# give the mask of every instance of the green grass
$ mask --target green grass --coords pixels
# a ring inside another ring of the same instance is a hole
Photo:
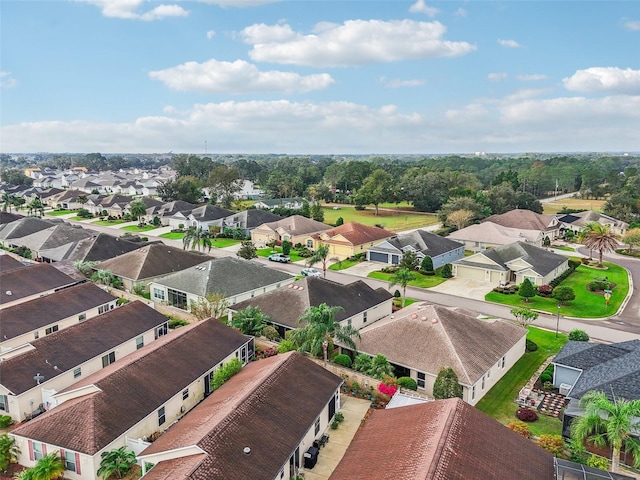
[[[567,336],[562,334],[556,338],[555,333],[533,327],[526,327],[529,331],[527,338],[537,344],[539,348],[534,352],[527,352],[516,363],[476,405],[478,409],[504,424],[517,420],[514,414],[519,406],[514,402],[520,390],[535,373],[548,357],[557,353],[567,340]],[[543,434],[560,434],[562,425],[559,419],[539,414],[539,421],[528,424],[532,432],[536,436]]]
[[[46,210],[45,215],[52,216],[57,216],[69,214],[76,212],[78,211],[76,210],[57,210],[53,211],[47,211]]]
[[[219,238],[217,239],[212,239],[211,243],[213,247],[222,248],[228,247],[239,244],[243,241],[239,240],[230,238]]]
[[[333,264],[328,267],[328,269],[336,271],[343,270],[351,267],[360,263],[360,261],[354,260],[348,260],[346,259],[339,262]]]
[[[408,285],[409,286],[421,288],[429,288],[440,284],[448,280],[436,274],[432,276],[426,276],[416,272],[416,280],[411,281]],[[394,274],[385,273],[378,271],[374,271],[376,272],[371,272],[368,276],[369,278],[373,278],[390,282],[390,277]]]
[[[369,207],[365,210],[359,211],[352,206],[343,206],[338,210],[333,210],[332,207],[323,207],[324,215],[324,223],[335,224],[339,217],[343,218],[344,223],[353,221],[368,225],[374,225],[379,224],[384,226],[384,228],[393,231],[398,231],[415,228],[423,227],[439,223],[438,218],[432,214],[428,214],[410,213],[398,211],[388,211],[380,210],[376,217],[374,207]]]
[[[159,235],[161,236],[159,237],[174,240],[182,240],[184,233],[180,232],[169,232],[167,233]]]
[[[261,257],[267,257],[273,253],[282,253],[282,248],[277,246],[274,250],[268,247],[266,248],[256,250],[256,254]],[[297,255],[296,251],[292,249],[289,255],[292,263],[297,261],[304,260],[304,258]]]
[[[131,225],[129,226],[123,227],[122,230],[124,230],[132,232],[144,232],[158,228],[152,225],[145,225],[141,227],[137,225]]]
[[[551,248],[558,250],[573,252],[575,252],[575,249],[571,247],[567,246],[553,246],[552,244]]]
[[[616,312],[627,295],[629,288],[627,271],[623,268],[612,263],[604,262],[607,270],[594,269],[581,265],[576,271],[563,281],[561,285],[573,287],[576,297],[570,304],[561,306],[560,314],[564,316],[583,318],[600,318],[612,315]],[[522,306],[554,314],[558,313],[557,302],[554,298],[533,297],[530,302],[524,302],[518,294],[509,295],[491,292],[485,296],[485,300],[497,303],[514,306]],[[603,295],[590,292],[587,288],[587,284],[596,278],[606,276],[612,282],[616,284],[611,297],[609,306],[606,305]]]
[[[101,220],[94,222],[95,225],[108,226],[116,225],[120,224],[125,223],[128,221],[119,219],[120,220]]]

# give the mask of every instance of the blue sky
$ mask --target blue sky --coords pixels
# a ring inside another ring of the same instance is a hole
[[[74,152],[131,153],[174,152],[205,153],[228,153],[339,154],[614,151],[640,151],[640,1],[394,1],[136,0],[1,0],[0,5],[0,151],[5,152]]]

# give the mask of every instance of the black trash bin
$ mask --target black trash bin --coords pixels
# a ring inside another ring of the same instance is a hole
[[[311,446],[304,454],[304,468],[311,469],[316,465],[318,457],[319,452],[319,448]]]

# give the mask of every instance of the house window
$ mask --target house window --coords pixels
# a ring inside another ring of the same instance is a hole
[[[8,401],[8,397],[5,395],[0,395],[0,410],[7,412],[9,411]]]
[[[366,311],[364,312],[363,313],[363,323],[366,323],[368,319],[368,312]]]
[[[161,407],[158,411],[158,420],[159,426],[163,425],[164,424],[166,420],[165,413],[165,407]]]
[[[316,435],[319,433],[320,429],[320,418],[318,417],[315,422],[314,427],[314,435]]]
[[[77,471],[76,466],[76,456],[75,452],[70,452],[66,451],[64,452],[65,470],[75,472]]]
[[[139,336],[136,340],[136,349],[139,349],[143,347],[144,345],[144,336]]]
[[[284,477],[284,468],[282,468],[280,472],[280,478],[283,479]]]
[[[39,331],[35,331],[34,334],[34,339],[38,339],[39,337]]]
[[[73,377],[75,378],[79,378],[77,377],[81,376],[81,367],[76,367],[73,372]]]
[[[82,321],[86,320],[86,314],[82,313],[84,314],[79,315],[78,319],[79,321],[80,322],[84,322]]]
[[[52,326],[47,328],[46,327],[45,334],[48,335],[55,332],[59,330],[59,326],[57,325]]]
[[[182,395],[182,399],[185,400],[188,398],[189,394],[189,390],[188,388],[184,390],[183,389]]]
[[[172,306],[183,309],[186,309],[187,305],[187,297],[186,293],[171,289],[167,289],[168,297],[168,303]]]
[[[102,358],[102,362],[103,368],[115,362],[115,352],[111,352],[108,354],[103,356]]]
[[[163,301],[165,300],[165,294],[164,290],[157,288],[154,287],[153,290],[153,297],[156,299]]]
[[[418,387],[423,388],[425,388],[426,380],[426,378],[425,373],[419,372],[417,372],[417,383]]]
[[[524,276],[523,279],[523,281],[527,279],[533,284],[531,285],[536,285],[536,278],[534,277],[528,276]]]
[[[37,461],[43,458],[44,457],[42,444],[37,442],[32,442],[33,454],[34,460]]]
[[[505,357],[504,355],[501,359],[500,364],[500,366],[503,370],[505,366]]]
[[[347,321],[347,324],[350,328],[352,325],[352,320],[350,317]]]
[[[487,378],[490,378],[491,371],[490,368],[487,372]]]
[[[481,389],[484,390],[485,388],[485,376],[482,377],[481,385]]]
[[[472,386],[471,391],[471,400],[474,400],[475,398],[475,386],[476,385]]]
[[[306,244],[307,248],[313,248],[313,240],[307,240]]]
[[[168,323],[164,323],[164,324],[160,326],[155,329],[155,337],[156,341],[159,337],[166,335],[168,332]]]
[[[105,304],[98,307],[98,313],[101,314],[102,314],[108,311],[109,309],[109,304]]]

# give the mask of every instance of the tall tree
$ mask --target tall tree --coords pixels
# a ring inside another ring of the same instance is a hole
[[[250,260],[257,257],[256,248],[252,241],[249,240],[241,241],[241,245],[239,249],[236,254],[238,257],[246,259],[246,260]]]
[[[454,227],[458,230],[462,229],[470,225],[474,217],[474,213],[470,210],[463,209],[461,210],[457,210],[448,215],[446,223]]]
[[[231,321],[231,326],[240,330],[244,335],[260,336],[263,330],[271,320],[268,316],[263,313],[259,308],[250,306],[237,312],[233,317]]]
[[[6,434],[2,434],[0,437],[0,472],[5,472],[8,468],[10,464],[17,463],[17,459],[20,453],[20,450],[16,443],[16,438],[10,437]]]
[[[629,230],[625,233],[621,239],[623,243],[628,245],[628,252],[632,252],[634,247],[640,246],[640,228],[634,228]]]
[[[415,273],[410,270],[406,268],[401,268],[391,275],[390,279],[390,288],[396,285],[401,286],[403,291],[402,298],[402,308],[404,308],[406,300],[406,288],[409,283],[417,278]]]
[[[179,200],[191,203],[198,203],[201,199],[203,195],[200,182],[196,177],[190,176],[178,177],[176,180],[169,180],[158,183],[157,192],[162,200],[167,202]]]
[[[328,262],[332,260],[332,258],[329,258],[329,245],[321,245],[314,251],[312,256],[307,258],[306,262],[305,262],[308,267],[310,267],[319,262],[321,263],[323,271],[323,277],[326,278],[326,274],[327,266]]]
[[[307,308],[299,320],[300,324],[305,325],[300,328],[293,330],[291,334],[290,339],[298,346],[300,351],[307,352],[317,356],[323,353],[323,342],[327,342],[332,343],[334,338],[355,351],[356,347],[353,337],[360,339],[359,332],[353,327],[349,325],[343,326],[335,319],[335,315],[344,309],[339,306],[332,306],[322,303],[320,306]]]
[[[358,191],[355,198],[356,203],[362,205],[373,204],[375,208],[375,215],[378,215],[379,211],[378,207],[381,202],[389,201],[391,199],[393,180],[390,174],[381,169],[377,169],[368,177],[367,177],[362,186]]]
[[[597,222],[591,222],[585,226],[583,237],[585,246],[593,250],[597,250],[599,253],[599,266],[602,267],[603,263],[602,257],[604,252],[609,252],[614,251],[618,246],[617,236],[611,232],[609,226],[601,224]]]
[[[538,318],[539,314],[529,308],[518,307],[510,310],[510,312],[516,319],[517,323],[524,327],[527,326]]]
[[[459,383],[458,378],[453,369],[449,367],[441,369],[434,383],[433,390],[434,399],[463,398],[463,391],[462,387]]]
[[[613,400],[610,400],[602,391],[591,391],[582,396],[579,402],[580,407],[584,408],[584,414],[574,419],[571,425],[571,437],[581,444],[586,440],[590,440],[597,446],[604,446],[609,445],[612,449],[612,472],[619,472],[621,450],[623,446],[626,452],[632,453],[635,460],[635,467],[640,466],[640,441],[631,435],[640,428],[640,400],[629,401],[623,398],[615,397],[612,392]]]
[[[208,184],[212,193],[216,196],[219,202],[226,208],[230,208],[232,204],[235,193],[239,192],[242,188],[242,181],[240,173],[238,169],[234,167],[229,167],[225,165],[218,165],[209,173],[208,180]]]
[[[529,302],[531,298],[535,297],[536,293],[536,289],[528,278],[525,278],[523,282],[520,285],[518,289],[518,294],[522,297],[525,302]]]
[[[129,203],[129,211],[130,215],[136,219],[140,225],[141,219],[146,213],[146,206],[142,200],[135,200]]]

